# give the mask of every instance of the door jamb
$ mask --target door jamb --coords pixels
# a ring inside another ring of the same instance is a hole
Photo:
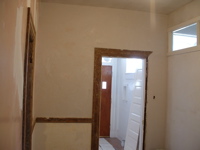
[[[143,150],[145,149],[145,141],[146,117],[146,113],[147,93],[147,89],[148,69],[148,59],[149,55],[153,52],[149,51],[129,50],[112,49],[100,48],[95,48],[94,61],[94,70],[93,89],[93,99],[92,118],[92,134],[91,149],[94,150],[98,150],[99,146],[99,124],[100,104],[100,98],[101,92],[100,94],[101,84],[101,73],[102,57],[109,57],[128,58],[138,58],[145,59],[146,61],[146,69],[145,94],[144,113],[144,125],[143,146]]]
[[[34,67],[34,57],[35,47],[36,37],[36,33],[32,17],[30,8],[28,8],[27,13],[27,20],[26,39],[26,43],[24,59],[24,74],[23,101],[23,112],[22,131],[22,150],[31,150],[32,144],[32,138],[33,124],[33,120],[32,115],[33,117],[32,111],[33,103],[30,99],[31,96],[28,91],[30,90],[29,87],[29,81],[32,80],[33,83],[33,79],[31,79],[30,80],[29,64],[29,60],[31,60],[33,64],[33,69]],[[31,55],[30,53],[30,46],[31,42],[33,45],[33,51]],[[32,72],[34,75],[34,68]]]

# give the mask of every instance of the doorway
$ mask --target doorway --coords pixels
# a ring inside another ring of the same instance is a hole
[[[126,144],[126,150],[128,146],[129,147],[137,147],[141,150],[142,149],[143,137],[142,139],[143,132],[144,106],[144,97],[145,69],[145,63],[144,59],[132,58],[124,58],[102,57],[102,82],[100,112],[100,138],[104,137],[107,140],[111,141],[115,141],[120,144],[118,147],[123,150]],[[102,142],[104,140],[100,139],[99,146],[103,149],[107,148],[108,143]],[[102,134],[102,131],[107,131],[106,134]],[[115,145],[112,146],[116,149]],[[130,144],[129,141],[133,141]]]
[[[101,96],[101,91],[102,85],[101,75],[102,69],[101,71],[102,65],[102,57],[106,57],[125,58],[137,58],[144,59],[145,61],[146,66],[145,69],[146,74],[147,74],[148,68],[148,56],[152,53],[149,51],[135,51],[125,50],[109,49],[99,48],[95,48],[95,53],[94,72],[94,79],[93,98],[93,115],[92,134],[92,143],[91,145],[92,149],[97,150],[98,150],[99,146],[100,125],[100,112],[101,106],[100,108]],[[147,80],[147,76],[145,76],[145,92],[144,97],[145,101],[145,105],[146,107],[146,90]],[[145,125],[146,121],[144,120],[144,132],[143,141],[145,141]],[[146,111],[145,106],[144,108],[144,112],[147,112]],[[143,146],[144,144],[146,142],[143,142]],[[144,114],[144,118],[145,118],[145,113]],[[144,145],[143,148],[144,150]]]

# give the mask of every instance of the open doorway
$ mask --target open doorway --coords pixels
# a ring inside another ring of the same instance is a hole
[[[97,150],[99,149],[99,139],[101,127],[100,123],[101,109],[101,98],[102,88],[105,88],[106,85],[109,85],[103,81],[102,80],[102,59],[104,57],[109,57],[108,60],[110,57],[115,58],[137,58],[142,59],[144,63],[143,63],[145,67],[142,69],[145,71],[144,76],[144,81],[145,81],[143,85],[144,87],[144,92],[143,96],[144,102],[144,107],[143,113],[145,119],[146,93],[147,76],[148,60],[148,56],[152,53],[148,51],[136,51],[122,50],[110,49],[96,48],[95,50],[95,54],[94,75],[94,82],[93,109],[93,114],[92,135],[92,149]],[[144,142],[145,138],[145,137],[143,133],[139,133],[140,131],[140,126],[139,129],[138,128],[133,130],[137,130],[138,134],[143,135],[139,137],[137,137],[137,142],[141,137]],[[113,127],[111,127],[110,131],[109,136],[113,137],[115,133],[112,133]],[[128,131],[128,128],[133,129],[133,124],[127,123],[131,125],[127,127],[126,131]],[[145,134],[145,120],[144,118],[143,127],[142,128]],[[111,121],[109,122],[113,122],[112,116],[113,116],[112,109],[111,112]],[[122,94],[124,99],[125,102],[126,100],[126,96],[128,95]],[[124,90],[125,92],[126,90],[127,86],[122,86]],[[141,149],[144,149],[144,143],[143,141],[142,144]],[[127,137],[124,137],[126,141],[130,141]],[[125,142],[125,146],[126,147],[130,145],[126,145],[129,142]],[[123,60],[122,63],[125,61],[127,60]],[[138,143],[136,146],[139,147]],[[128,119],[128,123],[129,121],[131,119]],[[122,139],[122,145],[123,143],[124,139],[123,141]],[[127,75],[127,79],[129,78]],[[137,83],[141,85],[139,82]],[[141,92],[137,92],[137,94],[139,93]],[[116,118],[114,122],[117,120]],[[131,139],[131,143],[133,142]],[[132,107],[131,105],[128,106]],[[133,137],[133,135],[130,136]],[[126,117],[129,118],[131,117]],[[127,135],[129,134],[124,134]]]
[[[99,150],[107,150],[116,149],[120,150],[129,149],[135,149],[142,150],[143,142],[143,138],[144,103],[144,99],[145,91],[144,93],[145,81],[145,60],[136,58],[122,58],[102,57],[102,66],[101,77],[102,83],[100,108],[100,131]]]

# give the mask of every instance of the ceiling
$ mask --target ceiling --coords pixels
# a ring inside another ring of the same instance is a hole
[[[115,8],[131,10],[145,11],[150,12],[153,10],[153,12],[164,14],[168,14],[179,8],[192,1],[194,0],[40,0],[43,2],[52,2],[69,4],[78,5],[92,6],[99,7]]]

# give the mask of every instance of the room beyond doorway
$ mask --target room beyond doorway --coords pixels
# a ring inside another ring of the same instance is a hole
[[[132,50],[134,51],[126,50],[107,49],[103,48],[95,48],[95,53],[94,72],[94,79],[93,98],[93,115],[92,134],[92,149],[97,150],[98,150],[99,146],[99,132],[100,126],[99,122],[100,114],[101,88],[102,83],[101,78],[101,73],[102,59],[103,57],[130,58],[139,58],[144,60],[145,61],[145,65],[146,67],[144,68],[146,72],[145,77],[146,84],[144,85],[145,89],[144,100],[145,107],[146,105],[146,101],[147,97],[146,98],[147,89],[146,91],[147,85],[147,81],[148,61],[148,56],[152,53],[149,51],[140,51]],[[144,123],[142,124],[144,125],[143,144],[144,145],[145,141],[145,128],[146,120],[144,119]],[[146,107],[145,108],[144,106],[144,117],[145,118]],[[142,150],[143,148],[144,150],[144,146],[143,146]]]
[[[143,123],[142,125],[144,114],[144,95],[145,73],[145,62],[143,59],[131,58],[120,58],[102,57],[102,70],[101,74],[102,78],[101,101],[100,118],[100,137],[106,137],[119,139],[120,142],[123,147],[128,144],[130,144],[130,147],[137,147],[141,150],[143,141]],[[135,142],[129,143],[130,137],[135,137]],[[135,115],[131,119],[131,114]],[[102,131],[106,132],[104,135]],[[130,124],[132,126],[130,129]]]

